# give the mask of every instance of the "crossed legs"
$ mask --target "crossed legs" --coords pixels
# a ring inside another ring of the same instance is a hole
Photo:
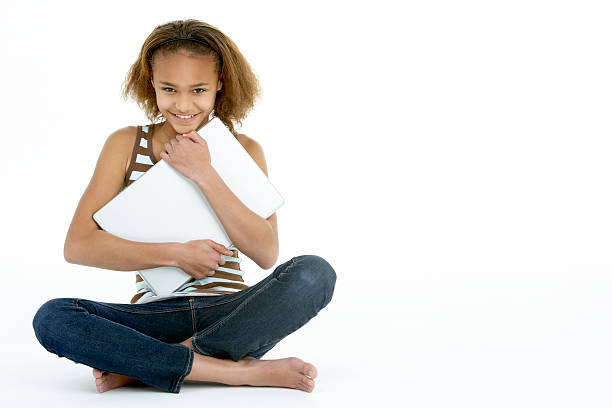
[[[258,360],[250,356],[238,361],[220,359],[195,353],[193,364],[190,374],[184,380],[215,382],[230,385],[271,386],[291,388],[312,392],[314,388],[317,371],[314,365],[307,363],[296,357],[292,357],[275,360]],[[137,379],[113,373],[103,372],[94,368],[93,374],[98,392],[104,392],[137,381]],[[192,338],[188,338],[180,344],[193,349],[191,344]]]

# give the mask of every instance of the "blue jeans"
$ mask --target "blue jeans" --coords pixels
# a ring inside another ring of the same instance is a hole
[[[316,255],[304,255],[295,257],[280,265],[267,277],[253,286],[233,294],[214,296],[194,296],[173,298],[145,304],[123,304],[99,302],[76,298],[55,298],[44,303],[34,316],[33,326],[37,339],[45,349],[59,356],[100,370],[136,378],[144,383],[170,393],[179,393],[185,378],[191,371],[195,351],[179,343],[191,337],[193,348],[200,354],[237,361],[248,356],[260,358],[282,339],[305,324],[331,301],[337,274],[326,260]]]

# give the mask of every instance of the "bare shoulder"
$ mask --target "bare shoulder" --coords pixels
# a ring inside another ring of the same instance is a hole
[[[111,160],[116,167],[120,162],[122,166],[118,166],[117,171],[126,171],[135,141],[137,130],[137,126],[127,126],[116,130],[108,135],[104,144],[99,158],[99,162],[103,161],[104,162]]]
[[[114,153],[123,157],[124,161],[123,171],[127,172],[132,152],[137,134],[137,126],[127,126],[117,130],[108,136],[107,143]]]
[[[267,176],[268,174],[267,164],[266,162],[262,147],[255,139],[251,138],[244,134],[238,134],[238,140],[245,149],[262,170]]]
[[[249,149],[248,148],[252,146],[253,143],[258,143],[253,139],[244,134],[238,134],[237,139],[246,150],[249,151]]]
[[[130,156],[135,137],[136,127],[130,126],[115,131],[108,136],[101,150],[91,179],[78,204],[66,237],[65,254],[70,252],[72,244],[99,228],[92,217],[94,213],[119,193],[123,187],[126,163]]]
[[[108,136],[109,139],[113,139],[118,143],[127,143],[129,138],[133,142],[136,134],[137,128],[136,126],[126,126],[115,131]]]

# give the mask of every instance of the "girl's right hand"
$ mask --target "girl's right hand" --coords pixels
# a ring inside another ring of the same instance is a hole
[[[178,267],[188,274],[192,276],[197,280],[202,279],[208,276],[212,276],[217,268],[225,263],[224,255],[232,256],[233,252],[229,250],[222,245],[209,239],[194,240],[183,243],[180,243],[178,253]]]

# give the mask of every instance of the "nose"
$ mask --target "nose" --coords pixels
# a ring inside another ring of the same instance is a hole
[[[179,96],[176,102],[176,108],[179,114],[186,114],[190,113],[191,109],[191,104],[190,97],[188,96]]]

